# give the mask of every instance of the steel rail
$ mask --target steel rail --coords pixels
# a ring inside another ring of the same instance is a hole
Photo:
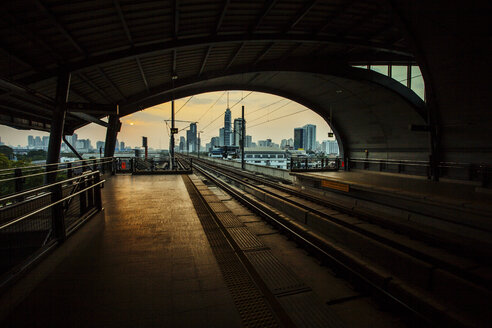
[[[299,207],[318,215],[339,225],[368,237],[390,247],[409,255],[413,257],[451,272],[471,282],[490,288],[491,283],[484,278],[474,275],[458,266],[450,264],[428,254],[397,242],[385,237],[338,219],[306,205],[284,196],[276,194],[267,189],[263,188],[248,181],[243,180],[233,176],[234,175],[241,176],[240,173],[232,172],[223,168],[218,168],[209,164],[205,164],[201,161],[201,165],[206,166],[224,176],[240,184],[247,185]],[[273,183],[267,180],[255,177],[248,177],[248,179],[258,181],[267,184],[272,187],[279,190],[284,191],[294,196],[302,198],[312,202],[317,202],[325,207],[323,200],[316,197],[309,199],[308,195],[301,196],[299,192]],[[353,212],[345,211],[341,213],[355,215],[360,218],[365,219]],[[331,207],[335,210],[339,210],[338,209]]]
[[[226,183],[208,173],[205,169],[195,163],[195,168],[208,179],[234,197],[240,202],[277,227],[290,235],[297,241],[307,246],[312,251],[322,256],[324,260],[335,266],[339,270],[350,276],[350,278],[367,287],[376,295],[382,298],[386,301],[396,306],[405,313],[411,316],[424,324],[430,324],[434,321],[422,313],[374,283],[360,273],[332,255],[320,245],[309,238],[314,238],[308,231],[303,234],[293,227],[289,226],[278,217],[278,215],[259,202],[250,197],[239,192]]]

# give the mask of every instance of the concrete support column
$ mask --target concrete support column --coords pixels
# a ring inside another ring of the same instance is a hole
[[[119,121],[119,117],[116,115],[110,115],[107,130],[105,142],[104,157],[110,157],[114,156],[114,154],[116,143],[117,135],[121,128],[121,122]]]
[[[70,83],[70,73],[66,72],[59,75],[57,85],[55,104],[53,112],[47,158],[47,164],[59,163],[61,144],[64,130],[65,118],[67,107]],[[63,203],[60,203],[52,207],[52,228],[55,236],[58,240],[63,241],[66,239],[66,233]],[[63,192],[61,184],[53,186],[50,190],[51,194],[51,202],[54,203],[63,198]],[[50,184],[56,182],[57,172],[49,173],[51,171],[56,171],[59,165],[52,165],[47,167],[48,172],[46,181]]]
[[[61,145],[64,129],[65,118],[69,93],[70,79],[70,73],[63,73],[58,76],[55,105],[52,118],[48,150],[46,163],[49,164],[58,163],[59,161]],[[53,181],[56,176],[48,175],[48,182]],[[48,167],[48,170],[55,170],[58,168],[54,165]]]

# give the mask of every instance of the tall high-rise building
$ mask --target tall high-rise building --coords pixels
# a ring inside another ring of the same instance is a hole
[[[295,128],[294,131],[294,148],[297,149],[304,149],[305,141],[305,130],[302,128]]]
[[[49,136],[43,136],[42,139],[43,148],[47,150],[49,145]]]
[[[240,142],[242,135],[243,118],[237,118],[235,119],[234,120],[234,135],[233,145],[238,146],[240,146]]]
[[[321,149],[325,154],[330,155],[328,154],[335,155],[339,155],[339,151],[338,144],[336,140],[326,140],[322,142]]]
[[[189,152],[193,152],[196,151],[197,134],[197,130],[196,123],[191,123],[190,125],[190,129],[186,131],[187,141],[186,139],[187,145],[187,149]]]
[[[229,108],[227,108],[225,112],[224,119],[224,146],[228,146],[232,145],[232,141],[231,134],[232,134],[231,127],[231,112]]]
[[[186,147],[185,148],[186,142],[186,140],[184,136],[180,136],[179,147],[180,148],[178,148],[180,152],[184,152]]]
[[[220,128],[219,131],[219,145],[217,146],[221,146],[221,147],[225,145],[225,128]]]
[[[119,146],[120,150],[120,151],[125,149],[125,142],[121,141],[120,144],[120,148]]]
[[[307,151],[312,151],[316,150],[316,125],[308,124],[302,127],[305,130],[304,135],[304,146],[303,148]]]
[[[246,136],[245,147],[249,147],[248,148],[253,146],[252,137],[253,136],[247,135]]]
[[[31,135],[29,135],[28,138],[28,147],[30,148],[35,146],[35,144],[34,137]]]
[[[42,148],[43,144],[41,138],[38,136],[36,136],[34,141],[36,149],[37,148]]]

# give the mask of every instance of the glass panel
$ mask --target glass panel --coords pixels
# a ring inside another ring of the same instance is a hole
[[[419,67],[417,66],[412,66],[411,77],[412,75],[411,84],[411,88],[420,98],[424,99],[425,95],[425,87],[423,78]]]
[[[353,65],[353,67],[360,68],[362,68],[367,69],[367,65]]]
[[[386,65],[372,65],[370,69],[376,72],[380,73],[387,76],[388,74],[388,66]]]
[[[391,77],[406,86],[407,86],[407,66],[403,66],[397,65],[399,66],[392,66],[392,75]]]

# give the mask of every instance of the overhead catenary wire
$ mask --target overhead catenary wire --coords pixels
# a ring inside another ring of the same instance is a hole
[[[306,111],[311,110],[306,108],[307,109],[302,110],[289,114],[278,117],[273,119],[269,119],[260,123],[255,124],[247,128],[249,129],[269,122],[278,120],[286,117],[295,115]]]
[[[277,111],[284,107],[285,107],[291,103],[293,102],[291,101],[290,101],[286,103],[281,105],[281,106],[277,108],[272,111],[265,114],[255,119],[249,121],[249,123],[251,123],[260,119]]]
[[[233,105],[228,109],[231,109],[233,108],[246,98],[254,92],[252,91],[250,92],[246,95],[247,96],[242,97]]]
[[[176,111],[175,116],[178,112],[179,113],[180,110],[185,107],[185,105],[195,96],[193,95],[189,98],[188,98],[186,102]]]
[[[248,113],[248,115],[251,115],[263,109],[267,108],[271,106],[279,103],[287,99],[284,98],[269,104],[256,109],[255,110]]]
[[[221,98],[225,95],[227,91],[224,91],[217,99],[205,112],[197,121],[198,122],[200,122],[203,117],[216,105]]]

